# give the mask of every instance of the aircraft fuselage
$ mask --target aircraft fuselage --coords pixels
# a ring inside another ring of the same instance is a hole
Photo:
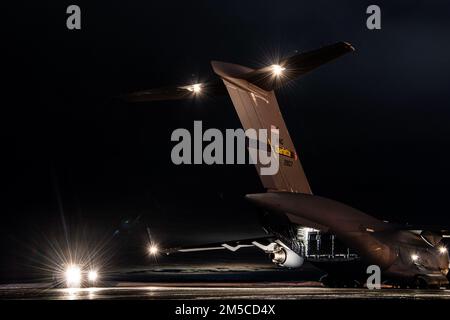
[[[304,221],[311,222],[311,224],[329,226],[328,231],[336,235],[340,240],[358,253],[365,265],[376,265],[380,267],[384,278],[417,285],[440,286],[448,285],[447,275],[449,270],[449,258],[447,250],[442,251],[440,246],[430,244],[419,234],[406,230],[399,230],[392,224],[378,220],[356,209],[336,201],[312,195],[278,192],[270,192],[262,194],[251,194],[246,197],[258,205],[267,209],[285,213],[289,213],[289,217],[300,217]]]

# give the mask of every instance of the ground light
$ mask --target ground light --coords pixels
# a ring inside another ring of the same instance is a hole
[[[155,255],[157,254],[159,250],[157,246],[155,245],[150,245],[148,250],[151,255]]]
[[[92,270],[88,272],[88,281],[91,283],[95,283],[97,281],[98,277],[98,272],[96,270]]]
[[[65,274],[66,282],[68,288],[77,288],[81,286],[81,272],[80,268],[76,265],[70,265],[66,270]]]

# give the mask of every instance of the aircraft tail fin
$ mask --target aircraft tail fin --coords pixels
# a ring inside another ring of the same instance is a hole
[[[263,185],[267,189],[273,191],[284,191],[311,194],[311,190],[308,182],[300,162],[280,111],[275,95],[274,91],[266,91],[244,79],[236,78],[230,75],[234,75],[236,70],[242,69],[242,67],[228,63],[212,62],[213,69],[222,79],[225,85],[242,124],[244,130],[251,129],[259,130],[264,128],[268,132],[277,131],[279,138],[279,146],[277,152],[279,156],[279,169],[277,173],[273,175],[261,175],[261,164],[256,164],[257,170]]]
[[[275,151],[279,157],[279,171],[273,175],[261,175],[260,164],[256,164],[263,186],[270,191],[279,191],[312,194],[309,184],[288,131],[273,90],[298,77],[346,53],[354,50],[350,43],[341,42],[313,51],[296,55],[286,59],[278,65],[255,70],[239,65],[223,62],[211,61],[214,72],[222,78],[244,129],[266,129],[268,133],[275,129],[279,137],[279,144]]]

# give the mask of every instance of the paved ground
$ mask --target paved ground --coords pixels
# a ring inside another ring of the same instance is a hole
[[[117,283],[109,287],[74,289],[48,289],[45,284],[37,285],[14,285],[0,286],[0,299],[74,300],[81,299],[102,299],[106,300],[115,299],[291,299],[300,300],[323,299],[361,299],[365,300],[382,299],[412,299],[427,300],[450,299],[450,290],[408,290],[386,289],[378,290],[356,289],[338,289],[324,288],[312,283],[294,283],[268,283],[264,284],[244,283],[240,284],[200,283],[163,284],[135,283]]]

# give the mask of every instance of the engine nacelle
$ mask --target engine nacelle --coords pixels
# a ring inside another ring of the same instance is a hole
[[[302,266],[304,262],[304,258],[288,248],[284,247],[278,247],[277,250],[270,253],[271,258],[273,262],[280,266],[290,268],[298,268]]]
[[[257,247],[269,254],[273,262],[280,266],[291,268],[298,268],[302,266],[304,261],[303,257],[299,255],[279,240],[274,241],[276,242],[271,242],[270,244],[266,245],[261,244],[255,241],[251,243]]]

